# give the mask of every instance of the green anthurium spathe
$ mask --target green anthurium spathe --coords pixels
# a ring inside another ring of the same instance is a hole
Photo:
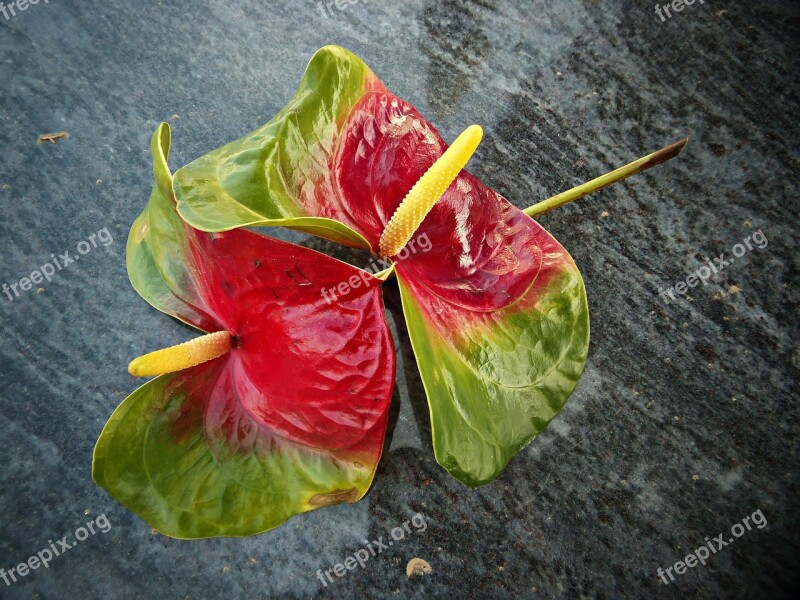
[[[366,93],[385,88],[364,63],[342,48],[327,46],[313,57],[294,97],[269,123],[238,141],[227,145],[194,161],[190,168],[179,170],[175,175],[175,187],[179,213],[195,227],[207,231],[222,231],[243,226],[284,226],[324,237],[350,246],[369,248],[369,244],[357,230],[341,222],[335,207],[321,215],[317,208],[322,182],[327,174],[341,127],[355,104]]]

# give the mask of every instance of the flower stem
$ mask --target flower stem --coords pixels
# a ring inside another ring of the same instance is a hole
[[[374,274],[374,277],[378,278],[385,282],[392,277],[395,273],[395,264],[393,264],[389,267],[379,272]]]
[[[679,155],[689,140],[686,138],[673,144],[608,173],[567,191],[561,193],[527,208],[522,211],[529,216],[533,217],[573,201],[637,174],[669,160]]]

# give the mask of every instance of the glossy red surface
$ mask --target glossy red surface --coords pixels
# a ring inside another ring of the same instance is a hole
[[[186,266],[197,294],[196,307],[212,319],[217,330],[229,330],[236,335],[235,346],[228,355],[211,362],[225,364],[213,383],[206,382],[208,403],[205,409],[205,428],[210,431],[225,430],[231,442],[248,436],[247,419],[291,441],[326,449],[359,448],[379,456],[394,382],[395,366],[393,345],[383,312],[380,281],[363,271],[310,250],[244,230],[210,234],[185,227],[190,250]],[[322,292],[347,281],[350,292],[336,301],[327,302]]]
[[[542,252],[536,239],[542,227],[466,171],[462,171],[421,225],[412,241],[395,259],[399,272],[456,306],[475,311],[491,311],[505,306],[521,296],[533,283],[541,267]],[[345,210],[338,218],[364,235],[374,248],[388,220],[413,185],[446,149],[447,145],[435,129],[409,104],[387,92],[366,94],[352,112],[346,124],[332,170],[335,174],[340,201]]]

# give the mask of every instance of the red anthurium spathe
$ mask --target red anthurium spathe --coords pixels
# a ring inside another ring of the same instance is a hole
[[[327,46],[314,55],[294,97],[268,124],[240,139],[211,152],[176,172],[173,186],[179,214],[196,228],[221,232],[246,225],[286,226],[363,248],[390,259],[398,279],[409,333],[428,399],[436,458],[453,476],[472,486],[495,479],[510,459],[552,420],[575,388],[585,364],[589,345],[589,316],[585,287],[570,254],[531,217],[678,155],[686,140],[522,211],[462,169],[480,139],[480,129],[472,126],[449,148],[459,147],[453,156],[435,128],[408,103],[390,93],[364,62],[343,48]]]
[[[297,93],[284,110],[260,130],[203,157],[176,172],[173,187],[181,216],[196,228],[219,231],[246,225],[281,225],[308,231],[389,257],[395,265],[410,337],[428,397],[436,458],[453,476],[473,486],[495,479],[511,457],[547,425],[572,392],[582,372],[588,352],[589,320],[585,289],[577,267],[562,246],[536,222],[462,168],[480,139],[480,128],[471,128],[459,139],[467,150],[446,179],[431,175],[423,191],[432,204],[418,210],[403,200],[412,189],[440,160],[448,147],[438,133],[412,106],[390,93],[362,61],[342,48],[325,47],[314,56]]]
[[[275,527],[293,515],[322,506],[360,499],[368,490],[382,451],[395,372],[395,352],[383,313],[380,279],[319,253],[244,230],[208,234],[188,226],[175,212],[172,178],[168,168],[169,128],[162,124],[151,140],[156,184],[147,207],[132,227],[128,242],[128,271],[134,287],[151,305],[209,334],[190,342],[136,359],[129,368],[134,375],[162,374],[135,391],[116,409],[100,436],[94,453],[93,478],[117,499],[165,535],[181,538],[249,535]],[[320,291],[350,281],[347,294],[327,303]]]

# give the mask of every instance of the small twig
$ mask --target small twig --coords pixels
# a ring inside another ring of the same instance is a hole
[[[45,134],[40,135],[38,139],[38,143],[42,143],[48,141],[55,144],[57,140],[62,139],[69,139],[69,134],[66,130],[61,132]]]

